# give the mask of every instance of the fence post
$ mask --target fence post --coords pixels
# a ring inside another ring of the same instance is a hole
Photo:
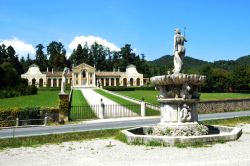
[[[143,118],[146,114],[146,108],[145,110],[146,106],[146,105],[144,101],[144,98],[142,98],[141,105],[141,115]]]
[[[48,117],[46,112],[45,114],[44,121],[44,126],[47,126],[48,121]]]
[[[19,126],[19,117],[16,117],[16,126]]]
[[[101,105],[101,108],[99,114],[99,118],[102,119],[104,118],[104,114],[105,106],[103,102],[103,101],[102,97],[100,101],[101,101],[100,107]]]

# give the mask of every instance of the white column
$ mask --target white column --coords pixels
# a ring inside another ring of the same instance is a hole
[[[79,74],[78,72],[78,85],[82,86],[82,74],[81,70]]]
[[[96,82],[95,71],[92,76],[93,80],[93,85],[96,86]]]
[[[72,79],[71,86],[73,87],[75,84],[74,76],[74,72],[72,72]]]
[[[106,86],[106,78],[103,78],[104,82],[104,85],[102,86]]]
[[[59,79],[55,79],[57,80],[57,87],[59,87]]]
[[[37,88],[38,86],[39,88],[39,78],[37,81],[37,78],[35,82]]]
[[[116,86],[116,78],[112,78],[114,79],[114,86]]]
[[[86,76],[87,80],[86,81],[86,85],[89,85],[89,74],[86,70]]]
[[[53,87],[53,79],[51,79],[51,87]]]
[[[47,87],[47,82],[48,82],[46,78],[42,80],[46,80],[43,82],[43,87]]]
[[[109,86],[111,86],[111,78],[109,78]]]

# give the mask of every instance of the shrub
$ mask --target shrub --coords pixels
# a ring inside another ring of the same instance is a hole
[[[8,108],[6,109],[0,108],[0,127],[14,126],[15,125],[15,121],[17,117],[21,120],[36,119],[43,119],[45,115],[45,113],[51,114],[52,115],[49,116],[53,116],[53,117],[55,121],[57,117],[58,116],[54,116],[52,114],[57,114],[58,114],[59,111],[58,108],[50,108],[32,107],[28,107],[24,108]],[[31,124],[40,124],[44,122],[40,121],[34,121],[34,120],[29,123]],[[23,121],[22,123],[19,123],[22,125]]]
[[[120,86],[116,87],[112,86],[113,87],[109,86],[111,87],[104,87],[104,89],[111,91],[133,91],[136,89],[134,87],[130,87]]]
[[[0,98],[8,98],[20,96],[27,95],[32,95],[37,94],[37,87],[33,85],[31,86],[30,86],[19,85],[15,87],[11,87],[0,90]]]
[[[104,89],[111,91],[127,91],[142,90],[154,90],[156,89],[152,86],[146,86],[136,87],[132,87],[120,86],[116,87],[112,86],[113,87],[109,86],[111,87],[104,87]]]

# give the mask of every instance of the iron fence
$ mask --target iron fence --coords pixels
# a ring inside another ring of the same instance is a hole
[[[132,117],[139,116],[140,112],[140,105],[136,104],[130,105],[108,104],[99,104],[95,105],[75,105],[71,106],[70,115],[70,120],[92,119],[99,118],[113,118],[128,117]]]

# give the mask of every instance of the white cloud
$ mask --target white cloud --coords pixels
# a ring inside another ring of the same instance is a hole
[[[90,46],[95,42],[109,48],[112,51],[120,51],[120,48],[113,43],[110,42],[106,40],[96,36],[76,36],[73,40],[69,45],[70,46],[68,46],[70,50],[68,51],[72,52],[74,48],[75,49],[77,48],[78,44],[81,44],[82,46],[86,43],[87,43],[89,47]],[[70,55],[70,54],[71,53],[67,54]]]
[[[15,50],[17,55],[18,53],[19,57],[19,58],[23,56],[23,57],[27,57],[28,52],[30,54],[30,58],[33,59],[35,54],[35,48],[30,44],[20,40],[17,38],[12,38],[14,39],[2,40],[0,42],[1,46],[3,44],[7,47],[11,45]]]

